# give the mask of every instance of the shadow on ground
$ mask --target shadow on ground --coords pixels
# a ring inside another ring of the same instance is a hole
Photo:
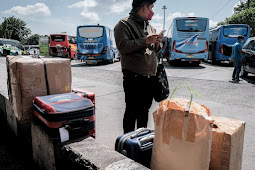
[[[204,69],[205,67],[203,66],[191,63],[179,63],[171,64],[171,65],[166,62],[164,62],[164,64],[165,68],[170,69]]]
[[[243,80],[251,84],[255,85],[255,75],[253,74],[248,73],[250,74],[246,77],[242,77]],[[255,86],[254,85],[254,87],[255,87]]]

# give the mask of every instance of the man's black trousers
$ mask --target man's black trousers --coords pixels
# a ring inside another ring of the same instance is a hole
[[[137,122],[137,128],[146,127],[147,127],[148,117],[149,110],[152,104],[153,98],[153,92],[155,77],[151,76],[146,76],[137,74],[127,70],[123,70],[123,84],[125,95],[126,108],[123,121],[123,125],[124,133],[131,132],[129,131],[134,131],[135,127],[135,123]]]

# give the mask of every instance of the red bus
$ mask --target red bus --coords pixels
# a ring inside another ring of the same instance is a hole
[[[56,57],[62,57],[67,58],[68,56],[68,49],[70,45],[71,47],[71,59],[74,59],[76,56],[77,46],[76,42],[76,38],[75,36],[71,36],[66,34],[51,34],[50,37],[50,52],[51,56]]]

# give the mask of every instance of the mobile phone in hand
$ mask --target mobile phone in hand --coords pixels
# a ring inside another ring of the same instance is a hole
[[[166,31],[167,30],[163,30],[158,34],[164,36],[164,34]]]

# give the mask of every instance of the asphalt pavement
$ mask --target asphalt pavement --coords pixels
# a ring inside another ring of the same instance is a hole
[[[245,141],[244,145],[243,170],[250,170],[255,169],[254,161],[255,153],[255,147],[253,146],[255,133],[254,131],[255,125],[255,104],[254,100],[255,92],[255,75],[251,75],[239,83],[233,82],[231,81],[233,69],[227,62],[216,66],[209,63],[204,63],[197,67],[193,67],[192,65],[176,66],[171,66],[166,63],[165,67],[166,67],[171,92],[181,82],[186,82],[195,90],[200,94],[201,98],[195,97],[195,102],[206,105],[210,108],[213,115],[231,118],[241,120],[246,122]],[[122,84],[122,78],[121,67],[119,62],[113,64],[105,65],[90,66],[76,61],[72,61],[73,88],[80,88],[90,90],[96,92],[96,128],[97,140],[106,144],[114,150],[114,143],[116,138],[123,133],[122,128],[122,120],[125,108],[124,95]],[[149,115],[148,127],[154,130],[154,126],[152,114],[157,108],[159,103],[153,102]],[[184,89],[177,92],[176,97],[189,99],[190,95],[188,90]]]
[[[200,94],[201,98],[195,97],[194,101],[200,104],[204,104],[210,108],[213,115],[231,118],[241,120],[246,122],[245,141],[244,145],[243,170],[251,170],[255,169],[254,159],[255,157],[255,148],[253,145],[255,142],[255,104],[254,100],[255,92],[255,75],[250,75],[245,79],[239,83],[232,82],[231,79],[233,68],[226,63],[216,66],[209,63],[203,63],[198,67],[194,67],[189,65],[181,66],[171,66],[166,63],[165,67],[166,67],[171,92],[181,82],[186,82],[195,90]],[[105,144],[114,150],[114,145],[116,138],[122,134],[122,120],[125,108],[124,95],[122,84],[122,76],[120,62],[106,65],[98,65],[90,66],[78,61],[72,61],[72,89],[79,88],[92,91],[96,93],[96,139],[100,142]],[[0,91],[2,92],[6,90],[6,82],[5,59],[6,58],[0,57]],[[159,103],[153,102],[149,115],[148,127],[154,130],[154,126],[152,114],[157,108]],[[176,97],[189,99],[190,95],[188,90],[184,89],[177,92]]]

